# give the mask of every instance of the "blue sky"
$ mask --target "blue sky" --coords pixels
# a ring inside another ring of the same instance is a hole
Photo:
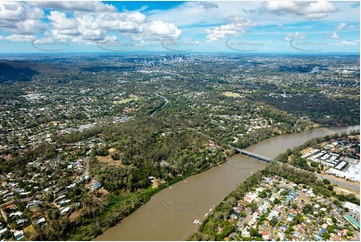
[[[186,2],[176,1],[166,2],[138,1],[132,2],[126,1],[106,2],[90,1],[56,2],[52,1],[14,2],[0,2],[0,53],[33,52],[37,53],[62,52],[106,52],[115,53],[159,51],[172,53],[190,51],[195,52],[294,53],[352,52],[359,53],[360,47],[360,3],[356,1],[325,1],[234,1],[230,2],[190,1]]]

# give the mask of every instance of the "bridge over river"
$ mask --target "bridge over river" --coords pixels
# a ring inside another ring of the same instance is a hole
[[[193,223],[195,219],[203,222],[207,215],[211,213],[218,204],[233,190],[255,172],[265,168],[268,163],[266,161],[273,159],[289,148],[297,147],[312,138],[343,131],[359,129],[359,125],[350,127],[324,128],[309,130],[298,133],[273,137],[257,144],[249,147],[245,150],[238,150],[239,153],[246,153],[253,156],[253,161],[237,155],[230,157],[227,163],[233,163],[239,166],[220,165],[207,170],[199,174],[188,177],[186,180],[180,181],[152,196],[150,200],[120,222],[107,230],[95,239],[99,241],[143,241],[147,240],[158,241],[175,241],[186,240],[191,233],[197,231],[199,225]],[[256,157],[264,159],[264,161],[256,162]],[[262,153],[262,156],[250,153]],[[359,186],[354,189],[359,191]],[[235,169],[240,167],[246,169]]]
[[[254,158],[258,160],[265,161],[263,162],[269,163],[272,159],[268,157],[258,154],[254,153],[253,152],[242,149],[237,148],[235,147],[231,147],[234,149],[239,153],[245,155],[249,157]]]
[[[316,176],[320,179],[326,179],[330,181],[332,183],[338,186],[346,188],[352,191],[358,192],[359,190],[359,186],[347,183],[348,182],[341,181],[325,175],[316,173],[310,172]],[[271,158],[255,153],[251,152],[247,150],[241,149],[232,146],[230,147],[234,149],[239,153],[258,160],[268,163],[269,163],[273,160]],[[294,169],[305,172],[309,172],[309,171],[293,166],[289,164],[278,162],[280,161],[274,161],[278,164],[294,168]]]

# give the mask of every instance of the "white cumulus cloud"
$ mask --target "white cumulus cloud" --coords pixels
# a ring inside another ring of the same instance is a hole
[[[36,38],[36,36],[34,35],[16,34],[12,34],[12,35],[5,37],[4,39],[12,41],[20,41],[18,42],[26,41],[26,42],[35,40]]]
[[[65,13],[57,11],[51,11],[48,19],[52,21],[51,24],[52,27],[50,32],[52,37],[55,39],[64,40],[70,40],[75,42],[88,43],[93,43],[106,40],[112,31],[127,35],[136,40],[168,38],[178,38],[181,34],[181,30],[177,28],[174,24],[165,22],[158,20],[147,22],[145,15],[137,11],[130,11],[106,13],[75,12],[73,17],[68,17]]]
[[[307,19],[320,19],[327,16],[330,13],[335,12],[338,10],[333,3],[326,1],[315,1],[311,2],[295,1],[268,1],[263,4],[262,11],[267,12],[274,14],[281,15],[294,15],[303,17]]]
[[[240,16],[232,16],[228,18],[227,17],[228,24],[222,25],[217,27],[209,28],[211,29],[206,29],[207,34],[206,38],[207,42],[211,42],[230,37],[244,34],[247,27],[254,26],[257,24],[250,19],[246,19]]]
[[[7,32],[14,35],[6,39],[18,41],[22,39],[26,40],[30,36],[35,35],[39,31],[46,29],[46,25],[40,20],[44,15],[44,11],[37,7],[32,7],[25,4],[21,2],[0,2],[0,27]],[[24,34],[23,38],[19,37]]]
[[[131,38],[139,40],[147,39],[176,38],[181,35],[181,30],[174,24],[169,21],[163,21],[159,19],[149,19],[142,13],[138,10],[134,11],[118,10],[111,4],[104,3],[99,1],[84,1],[72,2],[49,1],[45,2],[0,2],[0,27],[5,33],[3,39],[14,41],[33,41],[38,35],[38,38],[51,38],[52,40],[69,41],[92,44],[101,41],[109,41],[114,34],[126,35]],[[199,5],[203,8],[215,8],[217,5],[210,3],[204,3]],[[45,16],[45,9],[51,11]]]
[[[157,39],[166,38],[176,38],[180,36],[181,34],[181,30],[177,28],[174,24],[166,22],[164,22],[160,20],[156,20],[148,23],[144,23],[142,27],[141,26],[140,36],[147,38],[153,38]]]
[[[359,45],[359,41],[357,40],[344,40],[340,43],[344,46],[354,46]]]
[[[96,13],[90,14],[92,16],[93,20],[98,26],[100,28],[108,30],[116,30],[122,32],[127,32],[131,33],[134,32],[138,32],[140,27],[145,21],[145,15],[137,11],[125,11],[127,12],[101,13]],[[79,15],[78,13],[77,17],[88,17],[89,14],[85,14]]]
[[[326,38],[327,37],[333,39],[337,39],[341,38],[338,36],[336,32],[334,32],[327,34]]]
[[[54,10],[61,10],[74,11],[95,12],[112,12],[116,11],[116,9],[113,5],[104,3],[99,1],[37,1],[35,2],[31,2],[30,4],[34,6],[42,7]]]
[[[353,25],[349,25],[349,24],[344,22],[340,22],[336,27],[337,30],[353,29],[354,29],[354,26]]]
[[[198,1],[198,7],[200,7],[206,9],[218,8],[218,5],[216,3],[204,1],[200,1],[199,3]]]
[[[341,30],[345,29],[347,25],[347,23],[342,22],[340,23],[336,26],[336,29]]]
[[[54,39],[63,40],[71,39],[75,37],[80,35],[78,28],[79,23],[76,19],[72,18],[67,18],[66,14],[62,12],[56,11],[51,11],[49,17],[48,15],[48,19],[52,21],[51,24],[51,34]]]
[[[294,39],[304,39],[305,35],[306,36],[305,34],[300,32],[296,32],[296,33],[287,34],[285,37],[286,42],[287,41],[290,41]]]

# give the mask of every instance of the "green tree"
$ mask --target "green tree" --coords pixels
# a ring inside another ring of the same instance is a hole
[[[258,230],[257,229],[252,227],[251,229],[250,227],[250,235],[254,237],[257,236],[258,236]]]
[[[273,217],[270,222],[270,224],[272,227],[276,225],[278,223],[278,219],[275,217]]]

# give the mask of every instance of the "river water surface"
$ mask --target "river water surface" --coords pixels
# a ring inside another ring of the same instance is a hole
[[[194,220],[204,220],[206,215],[211,212],[213,208],[223,200],[229,193],[254,172],[265,167],[266,163],[238,154],[232,157],[224,164],[188,178],[175,184],[168,188],[156,194],[145,204],[115,226],[106,230],[104,234],[99,236],[94,240],[184,240],[193,232],[197,231],[198,225],[194,224]],[[322,128],[305,131],[297,134],[285,135],[271,138],[252,146],[248,147],[247,150],[272,158],[292,147],[298,146],[312,138],[343,131],[359,129],[361,126],[349,126],[351,127]]]

